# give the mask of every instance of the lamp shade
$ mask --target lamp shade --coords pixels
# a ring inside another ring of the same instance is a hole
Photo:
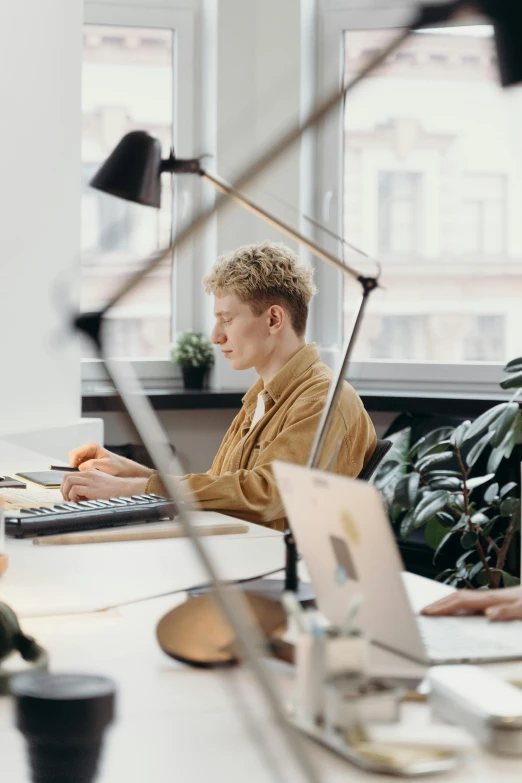
[[[508,87],[522,82],[522,0],[496,0],[490,4],[490,14],[493,24],[499,71],[502,87]]]
[[[133,131],[124,136],[90,182],[91,186],[106,193],[147,206],[160,208],[161,192],[160,176],[161,172],[161,146],[159,140],[144,131]]]

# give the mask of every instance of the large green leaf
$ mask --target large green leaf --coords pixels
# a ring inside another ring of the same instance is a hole
[[[487,572],[485,568],[481,570],[477,576],[477,581],[478,585],[482,586],[486,586],[489,585],[489,577]]]
[[[479,416],[471,425],[467,431],[466,436],[468,440],[483,433],[503,412],[509,403],[501,403],[489,409]]]
[[[484,501],[487,503],[492,503],[498,495],[499,491],[499,485],[496,481],[486,489],[484,493]]]
[[[472,490],[481,485],[491,480],[496,475],[493,473],[486,474],[488,475],[468,479],[466,483],[467,484],[468,490]]]
[[[430,481],[432,478],[447,477],[447,476],[460,477],[462,475],[460,471],[453,470],[439,469],[436,468],[435,470],[430,470],[427,477]]]
[[[507,363],[503,369],[504,372],[508,373],[512,373],[522,371],[522,356],[514,359]]]
[[[455,490],[463,488],[463,484],[462,480],[456,477],[442,477],[440,478],[435,478],[430,481],[430,487],[434,489],[438,489]]]
[[[417,472],[412,472],[406,476],[402,477],[397,484],[395,489],[394,502],[399,504],[407,509],[412,508],[416,504],[418,497],[420,477]]]
[[[433,430],[425,436],[421,437],[410,449],[409,456],[411,458],[420,452],[420,456],[424,455],[423,449],[426,451],[435,444],[447,440],[453,431],[453,427],[441,427]]]
[[[433,550],[437,550],[442,540],[448,536],[448,530],[439,524],[435,518],[431,518],[425,527],[424,532],[426,542]]]
[[[520,585],[520,579],[504,571],[501,571],[502,579],[504,587],[511,587]]]
[[[410,536],[414,529],[415,519],[413,511],[409,511],[401,522],[400,532],[400,536],[402,540],[406,540]]]
[[[494,431],[494,435],[491,441],[492,446],[496,447],[500,445],[514,424],[517,417],[520,418],[519,409],[519,405],[513,402],[508,404],[506,408],[491,427]]]
[[[504,458],[509,458],[518,439],[522,430],[522,423],[519,421],[514,429],[509,431],[500,445],[492,450],[489,456],[487,468],[489,472],[497,473],[496,472],[501,462]]]
[[[416,527],[427,521],[446,506],[448,499],[448,492],[443,490],[433,492],[426,494],[414,510],[415,524]]]
[[[470,549],[474,548],[478,540],[478,537],[476,533],[469,531],[463,533],[461,540],[461,546],[465,549]]]
[[[447,528],[452,528],[455,523],[455,518],[449,513],[445,511],[440,511],[435,515],[438,522],[443,526]]]
[[[418,461],[416,465],[417,470],[424,471],[428,469],[433,465],[440,464],[445,462],[453,457],[453,452],[449,451],[445,451],[438,454],[429,455]]]
[[[479,561],[472,565],[469,572],[468,577],[470,581],[477,577],[479,573],[484,569],[483,562]]]
[[[477,512],[471,517],[471,521],[473,525],[482,527],[483,526],[489,524],[490,520],[488,516],[482,512]]]
[[[514,429],[510,432],[508,432],[504,440],[501,445],[504,449],[504,458],[508,459],[511,455],[514,448],[519,439],[520,435],[522,431],[522,419],[519,419]]]
[[[522,387],[522,373],[517,373],[500,382],[501,388],[505,389]]]
[[[453,446],[460,449],[463,444],[467,439],[467,434],[469,429],[471,425],[471,421],[468,420],[463,422],[457,427],[455,429],[451,436],[450,440]]]
[[[471,468],[475,464],[488,444],[491,440],[494,435],[494,431],[488,431],[478,440],[470,450],[466,458],[467,465]]]
[[[500,490],[500,497],[504,497],[506,495],[513,489],[517,487],[517,483],[515,482],[508,482],[507,484],[503,486]]]
[[[500,506],[500,514],[505,517],[509,517],[518,511],[520,505],[520,501],[516,498],[511,498],[504,499]]]

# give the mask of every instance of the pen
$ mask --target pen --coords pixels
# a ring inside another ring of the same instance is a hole
[[[66,466],[49,465],[49,470],[72,472],[78,471],[79,469],[78,467]]]

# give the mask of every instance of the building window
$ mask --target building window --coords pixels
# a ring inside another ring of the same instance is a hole
[[[379,172],[378,181],[378,215],[379,249],[381,253],[404,255],[411,255],[417,252],[419,248],[420,207],[421,193],[421,174],[414,172]]]
[[[505,337],[505,318],[501,315],[487,315],[485,316],[477,316],[474,318],[469,331],[465,336],[464,351],[464,361],[502,361],[506,354]]]
[[[88,24],[84,28],[82,87],[82,161],[83,183],[82,208],[82,261],[81,306],[84,311],[99,310],[130,274],[155,250],[168,244],[172,230],[172,184],[167,177],[162,178],[162,205],[160,210],[141,206],[99,192],[89,187],[89,180],[123,136],[131,130],[144,129],[160,139],[164,157],[168,155],[173,135],[173,30]],[[171,300],[171,259],[159,267],[110,314],[110,330],[111,354],[129,358],[167,357],[171,338],[172,307]],[[91,346],[86,343],[83,348],[83,357],[92,355]]]
[[[462,248],[464,253],[483,255],[499,255],[505,253],[506,225],[506,196],[505,177],[501,175],[494,175],[466,174],[463,179],[462,220],[461,228],[462,232]]]

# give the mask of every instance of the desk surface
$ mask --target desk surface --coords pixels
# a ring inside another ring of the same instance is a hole
[[[285,755],[246,670],[217,672],[187,668],[163,655],[155,639],[155,623],[185,596],[180,595],[157,597],[103,611],[87,612],[88,608],[113,605],[129,591],[138,598],[200,582],[203,578],[185,540],[70,547],[34,547],[27,541],[10,542],[11,569],[0,582],[0,596],[24,616],[22,627],[48,649],[52,669],[105,674],[114,678],[119,688],[117,722],[107,736],[99,783],[141,783],[145,780],[163,783],[179,780],[189,783],[210,779],[225,783],[244,783],[247,769],[249,783],[303,779],[285,764]],[[253,528],[247,535],[206,541],[226,575],[252,576],[281,564],[282,537]],[[476,750],[454,774],[424,779],[463,783],[516,782],[520,780],[521,761],[496,757]],[[24,783],[28,780],[22,736],[13,727],[12,700],[0,698],[0,758],[9,783]],[[355,779],[382,783],[383,778],[360,773],[327,751],[307,742],[323,782],[339,783]],[[293,669],[276,662],[268,664],[283,699],[292,694]],[[409,588],[420,606],[435,597],[443,587],[411,576]],[[414,726],[429,723],[429,710],[423,705],[405,705],[404,723]],[[251,741],[250,731],[263,735],[280,775],[276,778],[270,771],[259,748]],[[500,676],[522,676],[522,663],[495,665]],[[239,703],[248,704],[250,720],[246,720]],[[27,469],[42,467],[35,454]],[[30,453],[13,456],[28,458]],[[75,614],[56,614],[69,610]]]
[[[10,559],[9,568],[2,578],[1,599],[10,605],[20,617],[93,611],[189,588],[206,582],[207,578],[189,541],[185,538],[148,541],[111,543],[71,546],[35,547],[30,540],[6,539],[6,551]],[[247,522],[249,532],[229,536],[209,537],[204,540],[222,579],[231,580],[243,579],[277,569],[284,566],[284,544],[280,533]],[[31,471],[45,469],[52,459],[0,441],[0,473],[11,475],[19,470]],[[210,512],[191,512],[196,520],[237,520]]]

